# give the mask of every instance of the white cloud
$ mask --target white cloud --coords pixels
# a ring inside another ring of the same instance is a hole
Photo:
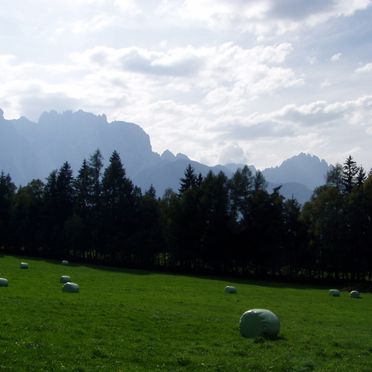
[[[312,152],[331,160],[329,153],[340,161],[348,150],[357,149],[356,153],[367,158],[371,133],[370,85],[364,74],[372,72],[372,63],[356,66],[354,60],[371,61],[371,53],[360,45],[367,40],[356,36],[370,34],[371,27],[365,22],[345,19],[370,6],[370,0],[218,0],[170,0],[161,2],[118,0],[68,0],[61,2],[19,0],[4,3],[3,13],[10,16],[0,19],[2,47],[0,58],[0,104],[7,118],[25,114],[36,120],[42,110],[77,108],[98,113],[105,112],[110,120],[119,119],[138,123],[150,134],[154,150],[161,152],[167,148],[175,153],[182,152],[195,159],[212,163],[248,160],[258,166],[265,166],[301,151]],[[355,36],[355,53],[336,53],[349,49],[342,42]],[[371,14],[369,10],[361,14],[365,20]],[[360,25],[353,30],[351,23]],[[326,29],[330,36],[321,34]]]
[[[368,63],[364,65],[365,66],[360,67],[355,70],[358,73],[368,73],[372,72],[372,63]]]
[[[219,150],[219,155],[218,159],[220,164],[234,163],[241,164],[245,164],[249,161],[249,157],[240,145],[236,143],[229,143],[224,146],[222,146]]]
[[[218,2],[211,0],[193,0],[175,1],[163,0],[159,6],[158,11],[163,14],[170,14],[177,15],[182,19],[186,19],[206,25],[211,28],[228,28],[237,29],[243,32],[252,32],[258,35],[266,35],[272,33],[281,34],[298,29],[305,26],[312,27],[325,22],[333,18],[353,16],[357,11],[366,9],[372,4],[371,0],[314,0],[310,1],[304,0],[237,0],[233,1],[227,0],[219,0]]]
[[[81,20],[74,22],[71,26],[71,30],[74,34],[78,34],[90,32],[100,31],[108,27],[113,25],[118,19],[114,16],[110,16],[106,14],[100,14],[86,20]],[[66,31],[66,29],[60,29],[56,32]]]
[[[333,55],[332,55],[330,59],[331,62],[337,62],[341,59],[342,55],[342,53],[337,53]]]
[[[135,0],[114,0],[113,4],[122,11],[131,15],[137,15],[142,13],[142,11],[138,4]]]

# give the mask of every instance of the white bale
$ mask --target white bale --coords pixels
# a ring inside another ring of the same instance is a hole
[[[68,282],[64,284],[62,290],[65,292],[79,292],[80,289],[78,284],[72,282]]]
[[[67,275],[62,275],[60,279],[60,283],[64,283],[71,282],[71,277]]]
[[[247,311],[241,316],[240,321],[240,332],[242,336],[250,338],[254,338],[259,336],[268,337],[276,337],[280,330],[280,320],[274,313],[269,310],[263,309],[252,309]]]
[[[24,262],[21,262],[20,264],[20,268],[23,269],[28,269],[29,268],[28,263]]]
[[[61,264],[62,263],[64,265],[68,265],[69,263],[70,262],[66,260],[62,260]]]
[[[233,286],[226,286],[224,290],[226,294],[227,293],[235,293],[233,294],[237,293],[237,291],[235,287]]]
[[[0,287],[8,287],[8,280],[5,278],[0,278]]]
[[[361,298],[360,293],[356,290],[354,290],[350,292],[350,297],[353,298]]]
[[[329,295],[332,296],[336,297],[340,297],[341,292],[337,289],[330,289],[329,291]]]

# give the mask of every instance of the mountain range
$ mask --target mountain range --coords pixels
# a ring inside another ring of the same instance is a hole
[[[138,186],[145,190],[152,184],[160,197],[167,188],[178,190],[180,180],[188,164],[192,165],[196,172],[204,175],[209,171],[217,172],[222,171],[229,177],[244,164],[232,164],[218,165],[211,167],[189,159],[186,155],[179,153],[175,155],[167,149],[160,155],[152,150],[150,138],[138,124],[121,121],[108,122],[105,115],[96,115],[82,111],[57,113],[56,111],[44,112],[36,123],[24,117],[12,120],[6,120],[0,108],[0,170],[10,174],[16,185],[23,185],[35,178],[45,179],[51,171],[58,168],[66,161],[70,163],[75,172],[79,169],[84,158],[86,159],[99,148],[106,163],[114,150],[119,152],[129,178]],[[288,198],[295,197],[301,204],[309,199],[314,188],[324,183],[329,166],[324,160],[320,160],[317,156],[302,153],[286,160],[279,166],[262,170],[270,189],[280,185],[282,195]],[[250,165],[252,172],[256,171],[255,167]]]

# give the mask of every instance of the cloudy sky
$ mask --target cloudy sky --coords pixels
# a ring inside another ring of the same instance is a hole
[[[260,168],[278,164],[285,159],[301,152],[313,153],[330,162],[341,162],[350,154],[368,170],[372,164],[372,0],[82,0],[2,0],[0,6],[0,107],[4,110],[6,118],[16,118],[22,115],[36,121],[42,112],[52,110],[81,109],[96,113],[106,113],[109,120],[123,120],[138,123],[151,137],[153,149],[160,153],[166,149],[187,154],[193,159],[209,164],[233,162],[253,164]]]

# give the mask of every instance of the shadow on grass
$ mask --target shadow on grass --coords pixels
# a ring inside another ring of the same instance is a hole
[[[119,272],[131,274],[136,275],[150,275],[158,272],[153,271],[137,269],[125,268],[106,265],[100,265],[92,263],[80,262],[76,261],[72,262],[71,261],[66,265],[62,264],[62,260],[45,258],[25,255],[20,256],[14,255],[2,255],[0,258],[11,257],[18,260],[22,261],[26,261],[33,260],[31,261],[44,262],[53,265],[59,266],[67,268],[68,267],[78,267],[82,268],[84,267],[95,270],[100,270],[114,272]]]
[[[281,335],[273,336],[263,335],[265,336],[259,336],[254,338],[253,341],[253,342],[258,344],[268,342],[280,342],[287,341],[287,339],[286,337]]]
[[[43,258],[41,257],[6,255],[0,255],[0,257],[14,257],[21,260],[27,260],[27,259],[46,262],[55,265],[75,267],[86,267],[95,270],[126,273],[136,275],[153,275],[155,274],[173,276],[180,276],[199,279],[205,279],[225,282],[229,284],[246,284],[271,288],[310,290],[317,289],[325,290],[338,285],[336,283],[328,282],[321,283],[317,282],[307,283],[309,282],[295,281],[291,282],[283,278],[271,279],[259,279],[247,278],[230,275],[221,275],[210,273],[191,273],[169,269],[139,269],[124,267],[113,266],[76,261],[72,262],[70,260],[68,265],[62,265],[61,260]],[[372,284],[368,283],[355,283],[354,285],[350,285],[350,288],[358,289],[364,292],[372,292]],[[345,287],[345,282],[344,285],[340,285],[340,287]]]

